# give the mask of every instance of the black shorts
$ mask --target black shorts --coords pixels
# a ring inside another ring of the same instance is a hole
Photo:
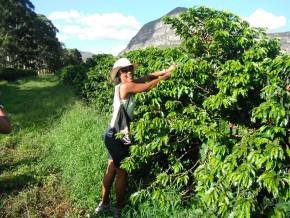
[[[109,155],[109,160],[113,160],[114,165],[118,168],[120,167],[122,159],[123,160],[129,156],[129,146],[123,144],[123,143],[120,139],[116,139],[115,137],[115,133],[113,128],[108,128],[105,133],[104,136],[104,142],[108,151]]]
[[[112,156],[111,156],[111,154],[109,153],[108,149],[107,149],[107,152],[108,152],[108,160],[113,160]],[[108,129],[106,130],[106,132],[103,134],[103,141],[105,142],[105,136],[106,136]],[[106,147],[107,148],[107,147]]]

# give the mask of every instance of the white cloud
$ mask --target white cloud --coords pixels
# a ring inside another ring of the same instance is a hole
[[[58,40],[62,42],[66,42],[65,41],[67,38],[67,36],[59,33],[57,35]]]
[[[123,50],[125,49],[127,45],[125,44],[123,45],[121,45],[113,47],[109,49],[109,53],[110,53],[116,56],[117,55]]]
[[[63,26],[62,30],[60,32],[67,36],[75,36],[80,39],[83,40],[87,40],[106,39],[127,40],[132,38],[136,33],[137,30],[126,28],[108,27],[103,27],[85,26],[70,25],[66,26]]]
[[[69,10],[71,11],[55,12],[52,13],[47,17],[51,20],[64,20],[77,19],[82,16],[81,15],[78,11],[74,10]]]
[[[63,38],[67,39],[71,37],[76,37],[82,40],[110,39],[121,40],[128,40],[132,38],[137,32],[141,28],[141,24],[137,21],[135,17],[131,16],[126,16],[120,13],[113,13],[99,14],[85,15],[75,10],[70,10],[72,11],[54,12],[49,15],[49,19],[53,20],[55,22],[61,22],[60,34],[61,34]],[[55,24],[60,26],[60,23]]]
[[[266,28],[271,31],[272,30],[273,30],[286,26],[287,22],[287,21],[286,17],[282,16],[277,16],[260,8],[253,13],[253,14],[248,17],[242,17],[249,22],[251,26],[257,27],[261,27]]]
[[[120,52],[126,48],[126,44],[117,44],[119,45],[109,46],[105,48],[95,47],[93,47],[88,49],[88,48],[84,50],[91,52],[95,54],[102,54],[100,53],[113,54],[115,56],[117,56]]]

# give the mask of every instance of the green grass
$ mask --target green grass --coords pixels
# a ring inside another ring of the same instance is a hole
[[[107,156],[102,140],[102,135],[107,124],[107,117],[98,115],[96,111],[85,107],[80,103],[76,103],[72,109],[67,111],[60,120],[57,126],[50,131],[46,139],[46,143],[50,148],[50,155],[44,160],[48,165],[62,172],[63,181],[71,198],[78,207],[83,208],[93,208],[98,200],[99,201],[100,186],[104,172]]]
[[[9,113],[13,126],[13,132],[8,135],[0,135],[0,217],[61,217],[65,216],[72,217],[81,217],[90,208],[94,207],[99,198],[101,182],[106,163],[107,155],[102,142],[102,134],[107,124],[107,117],[86,106],[76,98],[72,90],[59,84],[57,78],[52,76],[29,78],[12,83],[0,82],[1,99]]]
[[[44,76],[46,77],[28,78],[12,83],[0,82],[1,99],[9,113],[13,126],[13,132],[8,135],[0,135],[0,217],[83,217],[87,214],[92,212],[100,200],[101,184],[107,161],[107,152],[103,146],[102,135],[109,121],[107,116],[87,106],[80,100],[76,98],[71,88],[61,85],[55,76]],[[149,199],[135,205],[128,202],[123,214],[124,217],[203,217],[201,212],[193,208],[184,208],[178,194],[169,187],[169,191],[166,195],[168,199],[166,205],[161,205],[157,200]],[[138,179],[130,175],[128,193],[138,190]],[[105,218],[113,214],[104,214]]]

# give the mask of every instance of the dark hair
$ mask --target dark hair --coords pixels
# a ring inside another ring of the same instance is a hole
[[[121,83],[120,72],[121,71],[118,71],[115,77],[114,81],[115,85],[117,85]]]

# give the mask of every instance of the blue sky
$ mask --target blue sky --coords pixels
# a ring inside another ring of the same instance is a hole
[[[144,1],[122,0],[51,0],[47,1],[41,0],[31,0],[35,7],[35,12],[46,15],[54,24],[59,29],[58,38],[64,43],[66,48],[76,48],[82,51],[88,51],[94,53],[111,53],[115,55],[125,48],[129,41],[138,31],[144,24],[160,17],[177,7],[188,7],[203,5],[221,10],[228,10],[246,19],[254,26],[258,26],[267,27],[269,32],[279,32],[290,31],[290,0],[148,0]]]

